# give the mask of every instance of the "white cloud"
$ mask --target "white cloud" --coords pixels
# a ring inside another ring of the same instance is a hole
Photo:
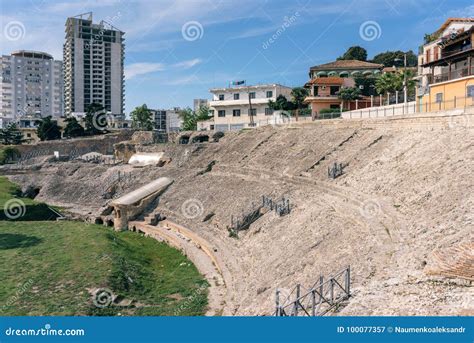
[[[178,69],[188,69],[194,67],[194,66],[199,64],[202,63],[202,60],[198,58],[196,58],[194,59],[176,63],[172,66]]]
[[[168,69],[184,70],[189,69],[203,62],[198,58],[194,58],[196,59],[187,60],[169,65],[162,63],[149,63],[147,62],[133,63],[125,66],[125,79],[129,80],[137,76],[142,75],[154,73],[160,71],[164,71]]]
[[[160,63],[135,63],[125,66],[125,79],[131,79],[139,75],[142,75],[164,70],[165,68],[164,64]]]

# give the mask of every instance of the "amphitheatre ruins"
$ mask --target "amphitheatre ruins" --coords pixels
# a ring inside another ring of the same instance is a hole
[[[331,311],[331,315],[473,315],[474,247],[474,185],[472,173],[474,166],[474,111],[455,115],[436,113],[407,117],[349,120],[336,119],[271,126],[225,133],[222,137],[203,132],[182,132],[165,140],[150,132],[130,132],[114,133],[98,138],[71,140],[59,143],[48,142],[23,147],[22,155],[30,156],[20,163],[2,166],[1,172],[25,191],[32,190],[38,200],[64,208],[69,219],[86,221],[153,237],[179,249],[192,261],[210,283],[207,315],[274,315],[277,289],[281,306],[291,298],[296,286],[302,294],[338,271],[347,271],[345,282],[350,284],[350,294]]]

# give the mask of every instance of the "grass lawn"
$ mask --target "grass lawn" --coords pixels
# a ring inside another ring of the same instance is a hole
[[[0,220],[18,220],[24,221],[39,220],[53,220],[58,216],[52,211],[51,211],[47,204],[39,202],[29,198],[21,197],[21,188],[11,182],[5,177],[0,177],[0,204],[2,211],[0,211]],[[7,202],[12,199],[16,199],[15,205],[9,204]],[[11,215],[15,215],[12,219]],[[60,210],[57,207],[56,210]]]
[[[155,240],[130,232],[117,232],[103,226],[71,221],[46,221],[47,205],[38,203],[31,199],[21,198],[26,206],[26,214],[19,220],[0,221],[0,316],[45,315],[204,315],[207,304],[207,283],[192,263],[177,250]],[[0,202],[2,206],[9,200],[17,196],[19,188],[0,176]],[[109,294],[113,297],[96,297],[95,294]],[[24,221],[33,217],[44,221]],[[110,305],[107,300],[115,299]],[[97,293],[100,288],[106,292]],[[103,307],[103,299],[108,306]]]
[[[178,251],[151,238],[144,237],[132,232],[116,232],[100,226],[78,222],[51,222],[46,221],[34,222],[12,222],[0,221],[0,273],[2,280],[0,284],[0,315],[119,315],[204,315],[207,302],[207,283],[190,261]],[[116,303],[103,308],[96,307],[93,302],[93,291],[99,288],[110,289],[117,298]]]

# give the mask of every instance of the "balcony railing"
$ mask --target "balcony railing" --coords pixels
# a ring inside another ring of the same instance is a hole
[[[442,82],[453,80],[468,76],[474,75],[474,67],[469,68],[464,68],[453,70],[452,71],[434,75],[428,75],[428,84],[432,84]]]

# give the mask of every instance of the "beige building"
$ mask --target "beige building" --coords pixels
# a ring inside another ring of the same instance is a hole
[[[273,116],[273,111],[269,108],[268,104],[270,100],[276,101],[278,95],[284,95],[289,101],[291,96],[291,88],[277,84],[262,84],[264,85],[245,86],[241,86],[225,88],[215,88],[210,90],[213,98],[209,103],[211,114],[214,118],[210,121],[201,123],[200,129],[209,129],[219,131],[238,130],[244,128],[263,125]]]

